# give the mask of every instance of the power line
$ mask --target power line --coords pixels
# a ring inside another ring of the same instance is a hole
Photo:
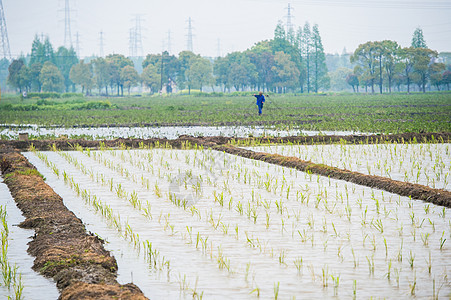
[[[0,56],[7,59],[11,59],[10,45],[8,36],[6,23],[2,0],[0,0],[0,31],[1,37],[0,41],[1,45],[0,50]]]

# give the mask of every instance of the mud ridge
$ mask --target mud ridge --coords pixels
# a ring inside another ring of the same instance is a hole
[[[30,140],[26,141],[12,140],[0,140],[0,152],[17,151],[27,151],[32,144],[37,150],[43,151],[50,150],[53,144],[59,149],[64,150],[75,150],[75,145],[79,145],[85,148],[98,148],[102,146],[111,148],[122,147],[137,148],[147,146],[156,147],[161,146],[165,147],[180,148],[188,147],[196,145],[202,145],[205,147],[230,143],[236,143],[240,145],[269,144],[332,144],[336,143],[357,144],[400,143],[422,143],[435,142],[440,143],[451,142],[451,132],[443,133],[408,133],[385,135],[381,134],[367,135],[328,135],[306,136],[270,137],[256,137],[242,138],[218,136],[206,137],[198,137],[183,135],[176,139],[156,138],[145,139],[123,138],[111,140],[58,139],[50,140]]]
[[[219,145],[211,148],[215,150],[251,159],[258,160],[273,164],[296,169],[305,172],[309,172],[323,176],[346,181],[369,187],[383,190],[403,196],[410,197],[414,199],[421,200],[445,207],[451,208],[451,192],[445,190],[435,189],[422,185],[404,182],[399,181],[379,176],[368,175],[321,164],[316,164],[309,161],[304,161],[295,157],[289,157],[276,154],[271,154],[260,152],[256,152],[228,145]]]
[[[42,176],[26,158],[17,152],[0,153],[0,165],[3,177],[17,205],[22,212],[26,219],[18,226],[36,230],[28,249],[29,254],[35,257],[33,269],[43,275],[54,279],[61,293],[59,300],[77,299],[147,299],[138,287],[132,283],[121,285],[117,282],[117,261],[103,246],[104,241],[91,233],[87,233],[82,221],[66,208],[60,196],[53,191],[44,181]]]

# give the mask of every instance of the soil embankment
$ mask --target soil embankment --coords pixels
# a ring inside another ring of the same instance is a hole
[[[316,164],[309,161],[304,161],[295,157],[289,157],[276,154],[263,153],[235,147],[230,145],[219,145],[212,148],[215,150],[232,154],[251,159],[260,160],[269,163],[292,168],[305,172],[309,171],[314,174],[350,182],[361,185],[383,190],[403,196],[411,197],[415,199],[426,201],[434,204],[451,208],[451,192],[444,190],[435,189],[422,185],[399,181],[384,177],[364,174],[321,164]]]
[[[26,158],[20,154],[14,151],[7,153],[0,153],[1,170],[6,183],[13,197],[26,219],[18,226],[35,229],[35,235],[29,245],[28,252],[35,257],[33,269],[45,276],[53,278],[61,292],[60,299],[146,299],[139,288],[132,283],[121,285],[116,281],[117,264],[115,258],[103,246],[103,241],[96,236],[87,232],[81,220],[65,207],[61,197],[54,192],[45,182],[34,166],[30,164]]]

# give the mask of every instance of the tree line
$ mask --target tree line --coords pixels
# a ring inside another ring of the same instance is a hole
[[[311,26],[307,21],[303,27],[286,31],[283,23],[279,22],[275,29],[273,39],[259,42],[246,51],[229,53],[225,56],[214,59],[206,58],[189,51],[182,51],[176,56],[165,52],[158,54],[149,54],[141,61],[119,54],[112,54],[102,57],[80,60],[72,48],[59,47],[56,52],[47,37],[43,42],[37,35],[32,44],[31,52],[28,56],[13,60],[8,69],[8,84],[19,91],[54,92],[75,92],[77,88],[87,95],[92,94],[94,90],[103,95],[123,95],[125,89],[129,95],[132,87],[145,86],[151,94],[163,91],[170,93],[175,89],[191,92],[192,88],[202,91],[207,87],[211,90],[224,92],[254,90],[270,91],[280,93],[293,92],[308,93],[328,90],[338,76],[357,92],[362,88],[367,92],[375,93],[375,86],[379,86],[379,92],[391,92],[394,87],[400,90],[405,87],[409,93],[412,85],[417,85],[424,93],[428,83],[439,89],[443,85],[449,87],[451,77],[450,67],[437,60],[438,53],[427,48],[421,30],[417,29],[413,36],[411,47],[402,48],[394,41],[384,41],[368,42],[359,46],[350,56],[349,62],[354,66],[353,70],[343,69],[333,73],[328,71],[326,59],[318,25]]]

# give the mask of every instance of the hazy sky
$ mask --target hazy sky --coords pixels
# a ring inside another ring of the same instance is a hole
[[[72,40],[75,48],[75,34],[79,32],[80,52],[82,57],[100,53],[99,32],[104,31],[104,54],[117,53],[129,55],[129,31],[135,24],[134,19],[137,14],[141,15],[143,54],[161,52],[163,47],[167,48],[168,32],[171,31],[171,54],[187,49],[188,18],[193,19],[193,47],[195,52],[205,56],[218,56],[218,40],[220,54],[248,49],[258,41],[272,38],[278,20],[286,21],[288,2],[292,8],[292,23],[296,26],[303,26],[307,20],[311,25],[318,24],[326,53],[341,53],[344,47],[349,51],[354,51],[359,44],[371,41],[388,39],[397,41],[401,46],[410,46],[412,34],[416,27],[422,27],[429,48],[440,51],[451,51],[451,0],[422,1],[417,0],[314,0],[290,1],[268,0],[70,0]],[[65,0],[3,0],[12,56],[29,53],[34,35],[42,33],[49,36],[54,48],[63,45],[65,32],[64,13]]]

